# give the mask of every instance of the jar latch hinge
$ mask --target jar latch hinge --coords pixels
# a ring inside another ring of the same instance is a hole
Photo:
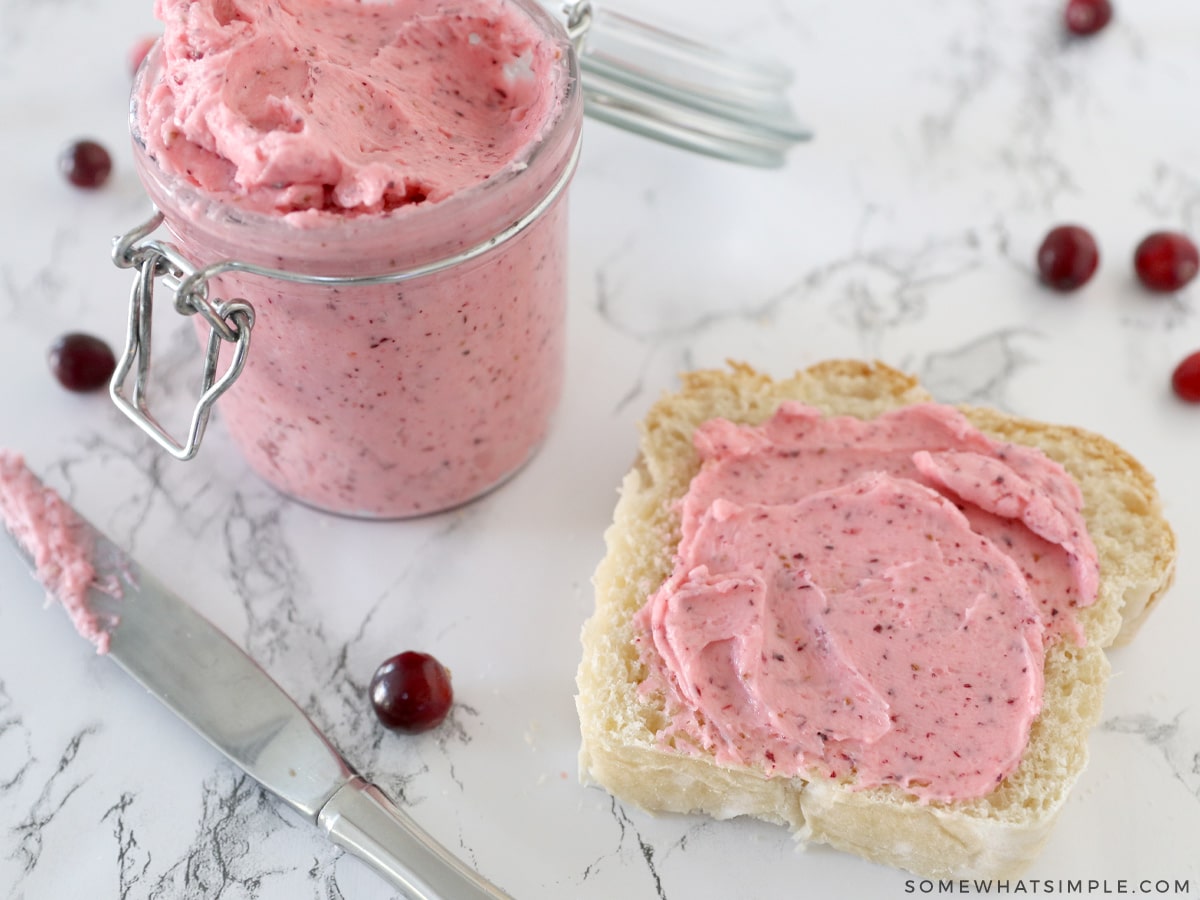
[[[228,389],[242,371],[249,348],[255,310],[242,299],[223,301],[208,297],[208,279],[213,276],[211,269],[195,269],[172,244],[148,238],[164,220],[158,212],[146,222],[114,240],[113,259],[117,267],[138,269],[131,295],[125,346],[110,383],[110,396],[120,410],[176,459],[190,460],[198,450],[215,400]],[[186,439],[181,441],[172,436],[151,413],[148,403],[151,364],[153,301],[157,280],[175,292],[174,309],[182,315],[200,315],[209,325],[200,397],[192,413]],[[222,343],[231,343],[234,349],[224,372],[218,375]],[[127,386],[133,373],[132,392]]]
[[[569,0],[563,4],[562,10],[566,18],[565,26],[568,37],[575,47],[577,53],[582,53],[584,39],[592,23],[592,9],[590,0]]]

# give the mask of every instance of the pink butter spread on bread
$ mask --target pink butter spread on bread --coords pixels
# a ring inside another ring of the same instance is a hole
[[[835,778],[857,789],[896,784],[923,802],[964,800],[985,795],[1017,768],[1042,702],[1044,648],[1050,641],[1085,641],[1075,612],[1095,601],[1099,580],[1098,557],[1083,521],[1081,492],[1063,468],[1039,451],[985,437],[952,407],[924,403],[890,411],[872,420],[833,416],[787,401],[763,426],[740,426],[719,418],[702,424],[693,440],[702,465],[681,502],[681,536],[672,573],[636,616],[640,656],[648,671],[641,690],[665,692],[671,720],[656,736],[663,747],[712,754],[721,765],[755,765],[769,775]]]

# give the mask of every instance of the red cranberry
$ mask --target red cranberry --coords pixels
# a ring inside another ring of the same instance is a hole
[[[60,169],[69,182],[80,188],[91,189],[99,188],[107,181],[112,169],[111,156],[105,148],[95,141],[85,139],[76,141],[65,148],[60,157]]]
[[[1064,15],[1065,24],[1068,30],[1074,34],[1082,36],[1088,36],[1096,33],[1104,28],[1111,20],[1113,13],[1112,4],[1107,0],[1068,0]]]
[[[68,333],[56,340],[49,350],[49,365],[57,380],[67,389],[78,392],[84,392],[96,390],[106,385],[114,372],[116,361],[112,350],[102,339],[85,333]]]
[[[1138,278],[1145,287],[1155,292],[1169,292],[1181,289],[1195,277],[1200,266],[1200,254],[1192,240],[1182,233],[1164,231],[1149,234],[1137,247],[1134,257],[1134,267]]]
[[[1037,253],[1038,270],[1044,283],[1059,291],[1072,291],[1086,283],[1096,271],[1099,261],[1098,247],[1092,235],[1084,228],[1074,225],[1063,225],[1054,228],[1046,235]]]
[[[1172,377],[1172,386],[1176,394],[1185,401],[1191,403],[1200,403],[1200,350],[1185,358],[1176,368]]]
[[[389,728],[410,733],[422,732],[437,727],[446,717],[454,700],[449,671],[432,655],[415,651],[406,651],[385,661],[374,674],[369,691],[374,710],[382,723]]]

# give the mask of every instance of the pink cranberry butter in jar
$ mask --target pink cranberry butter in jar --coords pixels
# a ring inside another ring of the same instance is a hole
[[[116,263],[137,269],[126,352],[112,385],[113,400],[179,459],[194,456],[216,396],[224,425],[253,469],[283,493],[327,511],[372,518],[408,517],[446,509],[478,496],[519,469],[543,442],[562,389],[565,326],[566,190],[578,157],[582,109],[576,55],[563,27],[532,0],[157,0],[165,34],[142,65],[132,94],[131,125],[137,169],[158,214],[116,242]],[[168,435],[147,407],[150,317],[157,282],[173,290],[177,310],[192,315],[206,347],[202,393],[185,440]],[[132,399],[122,387],[131,370],[137,374]]]

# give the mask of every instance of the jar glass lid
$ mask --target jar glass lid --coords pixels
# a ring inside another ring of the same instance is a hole
[[[813,131],[796,117],[787,97],[792,72],[779,63],[749,59],[656,27],[609,8],[597,8],[588,0],[565,3],[568,33],[577,48],[586,115],[678,147],[743,164],[767,167],[781,166],[790,147],[813,138]]]

